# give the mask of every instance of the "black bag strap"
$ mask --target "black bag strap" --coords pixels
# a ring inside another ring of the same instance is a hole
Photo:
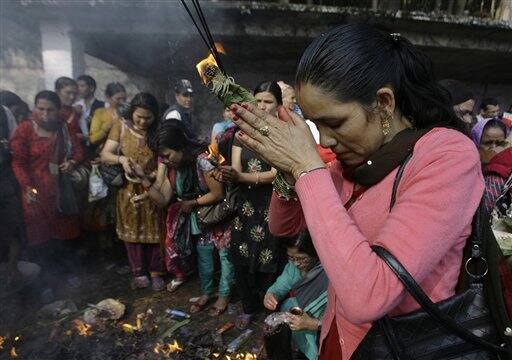
[[[500,353],[511,354],[509,349],[498,346],[479,337],[470,332],[461,326],[449,316],[442,312],[439,308],[423,291],[411,275],[395,257],[388,251],[380,246],[375,245],[370,247],[378,256],[382,258],[400,280],[408,292],[428,314],[452,331],[463,340],[473,343]],[[473,220],[473,231],[470,237],[471,245],[471,259],[482,259],[482,240],[483,224],[482,217],[484,217],[482,203],[480,205]],[[390,212],[396,201],[396,195],[399,183],[403,174],[406,165],[412,157],[412,151],[401,165],[398,171],[393,185]],[[397,349],[396,344],[391,344],[396,354]],[[479,280],[479,276],[473,276],[473,281]]]
[[[452,318],[441,311],[436,304],[432,302],[430,298],[423,291],[410,274],[392,254],[382,247],[374,245],[371,249],[376,252],[378,256],[382,258],[403,284],[406,289],[409,293],[421,306],[426,312],[452,331],[459,337],[464,340],[501,353],[506,353],[510,354],[510,350],[506,348],[503,348],[485,340],[475,335],[459,325]]]

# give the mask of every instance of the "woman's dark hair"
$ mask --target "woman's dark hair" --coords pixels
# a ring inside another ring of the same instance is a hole
[[[186,134],[185,127],[181,121],[174,119],[169,119],[167,120],[163,120],[159,125],[155,135],[150,144],[151,149],[156,152],[159,152],[164,149],[168,148],[177,151],[186,151],[184,154],[184,161],[189,162],[194,161],[200,153],[206,150],[206,145],[190,138]]]
[[[303,229],[296,237],[289,239],[286,245],[289,248],[296,248],[299,253],[305,253],[311,257],[318,258],[318,256],[313,244],[309,231]]]
[[[133,114],[137,108],[143,108],[149,110],[153,114],[154,118],[153,122],[146,131],[146,142],[149,146],[149,144],[153,143],[157,130],[160,118],[159,117],[159,105],[157,100],[152,94],[142,92],[137,94],[133,98],[130,103],[130,119],[134,120],[133,119]]]
[[[491,119],[493,120],[489,120],[485,125],[482,131],[482,137],[486,130],[490,129],[491,128],[495,128],[499,129],[503,131],[505,138],[507,135],[507,128],[505,124],[499,119]]]
[[[163,149],[167,148],[178,151],[181,151],[185,149],[189,143],[186,134],[184,126],[182,122],[178,120],[172,119],[164,120],[160,125],[158,129],[156,137],[155,136],[156,141],[154,145],[155,150],[159,151]]]
[[[484,99],[483,99],[481,103],[480,107],[482,110],[486,110],[487,106],[490,105],[495,106],[499,105],[499,103],[497,99],[493,97],[488,97]]]
[[[125,87],[121,84],[117,82],[112,82],[114,83],[109,83],[106,87],[105,92],[105,96],[109,98],[120,92],[126,92]]]
[[[78,81],[82,81],[85,83],[90,87],[92,87],[95,91],[97,87],[97,84],[95,80],[92,76],[88,75],[82,75],[77,78],[77,83]]]
[[[6,107],[10,108],[22,102],[21,98],[16,94],[10,91],[4,90],[5,91],[0,91],[0,105],[6,106]]]
[[[452,79],[444,79],[440,81],[439,80],[439,84],[443,86],[449,93],[451,98],[452,105],[455,106],[463,103],[470,100],[474,100],[474,95],[469,88],[459,81]]]
[[[55,82],[55,92],[58,92],[68,86],[77,86],[77,84],[75,80],[71,78],[67,77],[59,77]]]
[[[283,104],[282,97],[282,93],[281,89],[277,83],[278,82],[272,81],[265,81],[256,86],[253,93],[255,95],[262,92],[268,92],[272,94],[275,98],[279,106]]]
[[[377,90],[385,86],[393,88],[397,108],[416,128],[421,129],[437,126],[449,126],[464,131],[464,125],[454,112],[448,92],[435,81],[432,64],[429,58],[418,49],[408,40],[397,34],[390,34],[365,24],[346,24],[331,29],[314,40],[303,54],[297,69],[295,83],[299,86],[308,83],[336,96],[341,101],[356,101],[368,108],[375,102]]]
[[[36,106],[39,100],[45,100],[49,101],[53,103],[57,109],[61,109],[61,102],[59,97],[55,92],[47,90],[43,90],[36,94],[34,102]]]

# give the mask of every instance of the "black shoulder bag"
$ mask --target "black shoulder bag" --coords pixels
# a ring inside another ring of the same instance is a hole
[[[379,246],[372,246],[373,251],[384,260],[403,284],[408,292],[422,307],[410,313],[391,318],[386,316],[374,322],[372,327],[360,344],[351,358],[352,360],[389,359],[399,360],[418,359],[460,359],[469,360],[512,359],[512,328],[504,305],[499,278],[498,261],[493,258],[496,254],[496,241],[491,230],[487,212],[481,203],[473,219],[471,236],[467,240],[461,276],[466,277],[464,290],[450,298],[438,303],[433,303],[398,260],[385,249]],[[405,167],[412,155],[411,153],[399,169],[393,187],[390,210],[394,205],[398,186]]]

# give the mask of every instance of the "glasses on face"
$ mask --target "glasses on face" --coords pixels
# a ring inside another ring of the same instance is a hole
[[[298,264],[306,264],[311,259],[307,256],[299,256],[295,257],[291,256],[288,256],[288,260],[293,263]]]
[[[486,148],[498,147],[502,147],[506,145],[506,141],[502,140],[487,140],[489,141],[482,142],[482,146]]]

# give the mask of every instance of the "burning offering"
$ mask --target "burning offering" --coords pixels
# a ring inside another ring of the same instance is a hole
[[[82,320],[76,319],[74,321],[75,328],[80,336],[82,336],[87,337],[92,335],[93,334],[91,325],[84,323]]]
[[[169,358],[171,354],[183,351],[183,350],[179,345],[175,339],[173,343],[163,344],[157,343],[154,349],[155,354],[160,354],[165,356],[165,357]]]
[[[241,86],[235,83],[234,78],[223,73],[220,69],[214,56],[210,53],[208,57],[199,62],[196,66],[198,72],[204,84],[209,87],[212,92],[221,100],[225,107],[229,107],[232,103],[240,103],[245,102],[255,104],[257,103],[252,93]],[[215,43],[215,47],[219,53],[225,54],[225,51],[220,43]]]

